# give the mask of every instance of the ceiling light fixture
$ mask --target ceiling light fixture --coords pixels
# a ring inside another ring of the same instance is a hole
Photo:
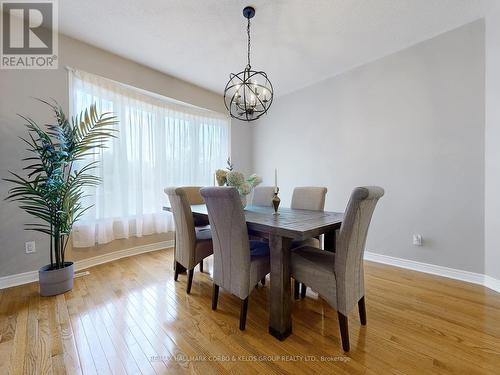
[[[240,120],[247,121],[253,121],[257,119],[267,112],[273,101],[273,87],[265,72],[252,70],[250,62],[250,20],[255,14],[255,8],[248,6],[243,9],[243,16],[248,19],[247,28],[248,41],[247,58],[247,65],[244,70],[236,74],[231,73],[229,82],[227,84],[224,93],[224,99],[225,105],[231,116]]]

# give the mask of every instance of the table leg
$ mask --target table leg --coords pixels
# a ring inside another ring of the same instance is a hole
[[[269,333],[280,340],[286,339],[292,333],[291,306],[291,297],[290,274],[289,267],[291,239],[272,234],[269,241],[270,251],[271,272],[270,277],[270,310]]]
[[[335,252],[336,246],[336,230],[333,230],[324,234],[324,249],[328,251]]]

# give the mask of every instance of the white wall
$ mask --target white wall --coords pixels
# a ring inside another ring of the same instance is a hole
[[[8,177],[8,170],[19,171],[22,165],[21,158],[26,157],[23,144],[17,137],[27,135],[24,123],[16,114],[22,114],[30,117],[39,122],[51,121],[52,116],[47,106],[36,102],[33,97],[46,99],[55,98],[67,111],[69,95],[66,65],[96,74],[195,105],[221,112],[225,112],[222,96],[109,53],[73,39],[61,35],[59,39],[60,62],[58,70],[0,70],[0,178]],[[3,201],[10,184],[0,180],[0,277],[13,274],[35,270],[49,261],[48,242],[45,236],[23,230],[23,225],[33,220],[19,209],[15,203]],[[139,240],[121,241],[100,247],[87,249],[75,249],[72,258],[80,260],[92,256],[146,243],[170,239],[169,234],[160,236],[147,236]],[[249,169],[251,164],[250,149],[244,147],[248,130],[236,122],[232,127],[232,149],[238,151],[237,163]],[[37,253],[28,255],[24,253],[24,242],[35,239],[37,246]]]
[[[486,18],[486,97],[485,164],[485,258],[485,274],[500,280],[500,11],[496,11]]]
[[[253,166],[253,162],[252,158],[253,152],[253,131],[254,123],[241,121],[232,118],[232,131],[231,158],[235,169],[243,173],[247,176],[255,172]]]
[[[353,187],[363,185],[379,185],[385,188],[386,194],[375,213],[367,244],[367,251],[480,273],[484,271],[484,21],[478,21],[289,95],[277,98],[268,115],[260,120],[255,129],[254,140],[254,167],[265,179],[264,183],[273,184],[273,168],[278,167],[278,177],[284,205],[288,205],[293,187],[303,185],[321,185],[329,188],[326,204],[328,210],[343,210]],[[416,247],[411,244],[413,232],[424,236],[424,247]]]

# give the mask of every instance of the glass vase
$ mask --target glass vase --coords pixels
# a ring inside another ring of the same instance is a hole
[[[240,194],[240,198],[242,206],[242,207],[244,210],[247,205],[247,196],[245,195]]]

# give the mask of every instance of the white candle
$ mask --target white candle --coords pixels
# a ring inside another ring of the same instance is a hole
[[[275,182],[274,186],[275,184],[274,189],[275,193],[279,192],[277,190],[278,185],[277,187],[277,168],[275,168]]]

